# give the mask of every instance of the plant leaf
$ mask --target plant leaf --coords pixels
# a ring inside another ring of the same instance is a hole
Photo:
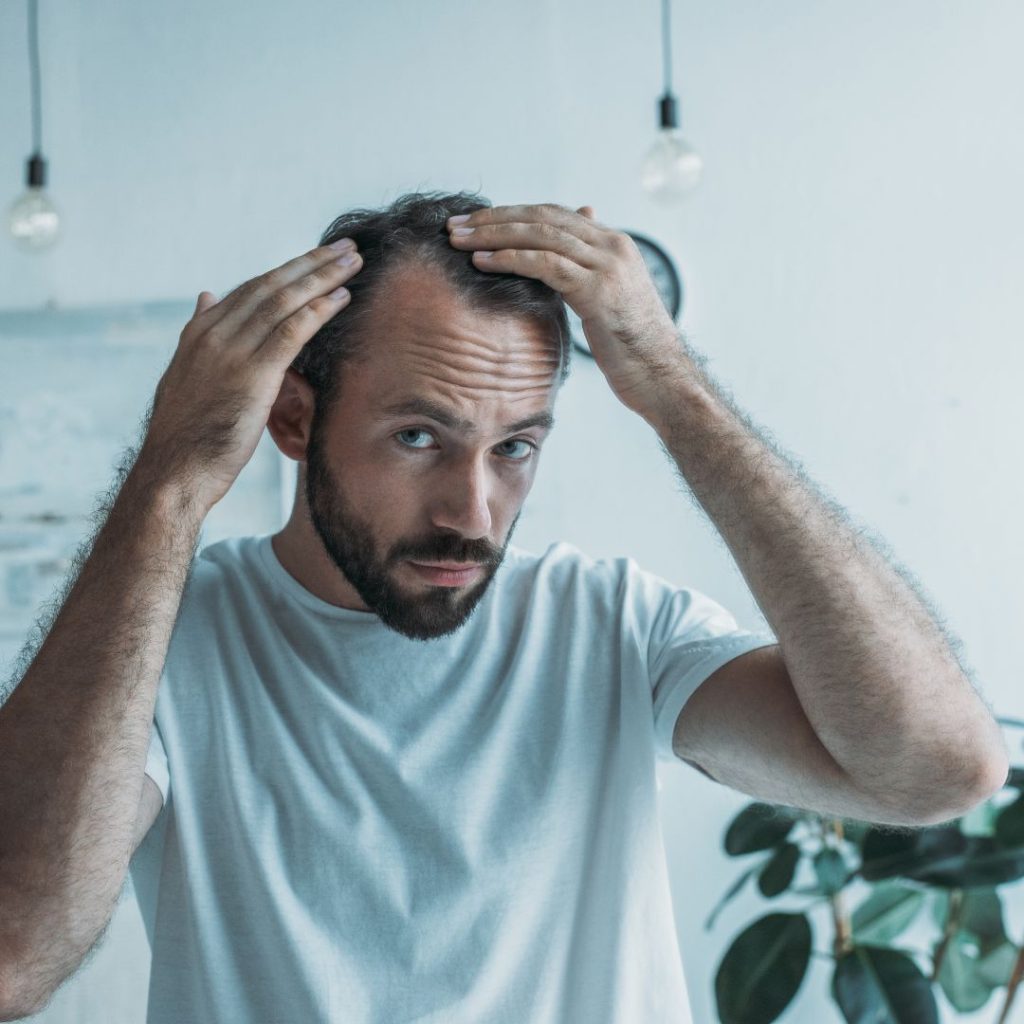
[[[868,945],[858,945],[850,952],[838,958],[831,985],[831,994],[848,1024],[939,1024],[938,1010],[930,983],[912,958],[900,950]]]
[[[995,821],[994,834],[999,844],[1005,847],[1024,847],[1024,792],[1015,800],[998,811]]]
[[[750,876],[761,869],[762,864],[755,864],[746,870],[736,881],[722,898],[713,910],[704,926],[705,930],[710,930],[713,926],[715,919],[723,907],[739,892],[743,885]]]
[[[990,949],[1006,940],[1006,935],[1001,902],[995,890],[991,888],[967,889],[963,895],[959,928],[968,932],[977,938],[983,949]],[[944,930],[949,913],[949,891],[940,888],[933,893],[932,916],[940,931]]]
[[[940,986],[952,1006],[961,1013],[973,1012],[983,1006],[990,998],[993,986],[988,983],[978,969],[980,950],[974,938],[967,933],[959,932],[954,934],[947,947],[938,978]]]
[[[993,987],[1008,986],[1017,958],[1020,953],[1020,948],[1011,941],[1007,940],[988,952],[979,959],[977,968],[979,977]]]
[[[749,805],[740,812],[728,827],[723,843],[724,851],[731,856],[737,856],[774,847],[787,838],[798,818],[789,810],[779,806],[758,802]]]
[[[885,833],[875,830],[866,837],[863,848],[863,859],[858,873],[868,882],[899,876],[938,886],[965,888],[985,888],[1024,877],[1024,849],[1004,849],[992,837],[963,835],[954,825],[931,827],[910,835]]]
[[[758,876],[758,886],[763,896],[770,898],[778,895],[786,890],[792,882],[801,854],[800,846],[788,841],[778,847],[762,868]]]
[[[853,875],[850,871],[842,854],[839,850],[829,847],[825,847],[816,854],[813,860],[813,864],[819,883],[819,887],[824,895],[830,895],[841,890]]]
[[[854,941],[860,944],[886,945],[906,929],[918,914],[926,898],[926,893],[897,882],[882,882],[852,911],[851,924]]]
[[[715,990],[718,1017],[721,1024],[770,1024],[778,1018],[793,999],[799,989],[809,964],[812,940],[810,923],[804,914],[774,913],[760,918],[742,931],[729,947],[716,973]]]

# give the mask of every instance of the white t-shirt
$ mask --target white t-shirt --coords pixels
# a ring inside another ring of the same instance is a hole
[[[161,678],[146,771],[164,792],[165,806],[129,866],[153,953],[147,1024],[692,1024],[676,933],[657,802],[656,757],[683,766],[670,747],[674,723],[687,697],[718,667],[746,651],[778,642],[770,634],[742,631],[727,610],[697,591],[677,587],[625,558],[594,560],[562,541],[539,556],[511,545],[483,598],[460,632],[430,641],[415,641],[389,630],[371,613],[336,607],[315,597],[282,567],[267,536],[221,540],[202,549],[193,564]]]

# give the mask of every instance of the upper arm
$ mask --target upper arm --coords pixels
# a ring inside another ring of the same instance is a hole
[[[689,697],[675,722],[672,749],[683,760],[691,763],[717,782],[772,804],[785,805],[834,817],[894,825],[915,824],[874,797],[861,791],[825,748],[807,718],[793,688],[778,644],[746,652],[718,668]]]
[[[155,821],[163,805],[163,799],[160,789],[151,777],[144,774],[143,785],[134,830],[132,850],[133,854]]]

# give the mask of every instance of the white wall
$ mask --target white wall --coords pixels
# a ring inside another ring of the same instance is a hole
[[[307,249],[336,214],[354,205],[378,205],[411,188],[480,188],[496,203],[551,201],[596,207],[598,220],[661,240],[682,268],[689,298],[682,325],[742,406],[859,520],[886,538],[963,640],[980,686],[999,714],[1022,716],[1016,636],[1024,611],[1019,584],[1024,552],[1018,521],[1024,490],[1016,459],[1024,318],[1019,296],[1024,260],[1022,7],[1007,0],[730,3],[673,5],[675,73],[685,129],[706,158],[706,182],[687,205],[669,213],[647,199],[636,184],[639,160],[651,140],[661,82],[658,2],[417,0],[364,4],[331,2],[131,4],[114,0],[49,0],[41,5],[45,153],[52,193],[65,213],[66,237],[54,251],[36,258],[0,247],[0,309],[178,299],[225,290]],[[764,622],[726,548],[680,491],[650,428],[616,401],[595,365],[580,357],[559,403],[559,418],[516,537],[527,548],[565,537],[597,556],[629,553],[645,567],[718,598],[750,629]],[[702,922],[740,869],[719,853],[724,825],[748,800],[682,767],[664,775],[662,797],[677,919],[695,1022],[714,1021],[713,972],[732,936],[769,905],[745,894],[705,933]],[[116,914],[106,945],[39,1018],[50,1024],[142,1021],[146,943],[129,900]],[[17,194],[30,145],[24,4],[0,6],[0,194]],[[827,995],[830,967],[816,958],[788,1023],[839,1019]],[[825,915],[815,919],[817,950],[830,949]],[[1013,908],[1018,939],[1024,912],[1018,890]],[[994,1002],[968,1020],[994,1020]]]

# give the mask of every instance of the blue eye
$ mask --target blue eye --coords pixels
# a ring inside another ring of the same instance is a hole
[[[522,445],[526,447],[527,451],[522,455],[518,457],[510,457],[510,461],[520,462],[524,462],[531,458],[538,446],[529,441],[522,439],[515,439],[501,443],[505,445]],[[430,436],[429,432],[421,428],[407,428],[394,435],[397,438],[404,434],[423,434]],[[400,446],[407,449],[420,450],[426,450],[421,446],[410,444],[399,441]]]
[[[424,434],[428,432],[415,428],[410,428],[402,431],[395,435],[397,437],[403,434],[415,434],[420,433]],[[410,447],[418,447],[414,445]],[[409,447],[404,445],[402,447]]]
[[[501,444],[516,445],[524,445],[527,450],[521,457],[513,460],[514,461],[525,461],[530,458],[536,449],[536,445],[531,442],[526,441],[522,439],[514,439]]]

